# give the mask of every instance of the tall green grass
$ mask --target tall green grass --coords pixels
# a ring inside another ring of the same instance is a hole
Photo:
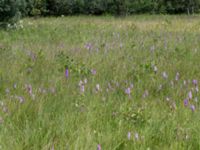
[[[0,31],[0,149],[9,150],[13,149],[18,150],[24,149],[31,150],[51,150],[56,149],[92,150],[100,147],[104,150],[123,150],[140,149],[144,150],[167,149],[200,149],[200,119],[198,86],[195,82],[200,80],[199,61],[200,55],[199,16],[141,16],[123,18],[105,17],[89,17],[85,16],[54,18],[23,19],[23,28],[16,30]],[[67,68],[70,75],[64,75]],[[192,98],[188,96],[191,90]]]

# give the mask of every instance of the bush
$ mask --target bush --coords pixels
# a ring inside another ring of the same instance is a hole
[[[85,12],[84,8],[85,4],[85,1],[83,0],[48,0],[46,1],[47,7],[47,9],[49,13],[49,15],[57,15],[55,16],[61,15],[65,15],[80,14],[84,14]]]
[[[6,26],[8,23],[13,24],[19,19],[20,15],[18,4],[18,1],[12,0],[1,0],[0,3],[0,14],[1,14],[0,18],[0,22],[1,26]]]
[[[1,13],[0,20],[0,26],[3,27],[7,27],[8,25],[11,26],[15,26],[17,22],[25,11],[26,11],[26,1],[24,0],[0,0],[0,15]]]
[[[179,13],[186,13],[190,14],[192,13],[199,12],[200,0],[0,0],[0,24],[5,25],[9,23],[14,24],[22,16],[30,16],[53,15],[58,16],[63,15],[86,14],[100,15],[104,14],[121,15],[131,14],[146,13],[168,13],[172,14]]]
[[[50,15],[59,15],[86,14],[90,14],[99,15],[107,13],[109,14],[120,15],[130,14],[145,13],[169,13],[173,14],[178,13],[191,13],[198,12],[199,10],[200,0],[47,0],[46,2]]]
[[[33,16],[46,15],[47,13],[46,4],[46,0],[26,0],[28,5],[27,6],[26,11],[27,9],[27,13],[29,16]]]

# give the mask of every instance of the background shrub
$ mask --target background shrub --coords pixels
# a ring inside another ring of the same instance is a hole
[[[1,0],[0,3],[0,25],[4,27],[8,25],[6,24],[12,24],[16,23],[19,19],[21,15],[19,8],[23,6],[22,5],[21,1],[19,0]]]
[[[47,11],[45,12],[49,12],[49,15],[60,15],[87,14],[91,14],[98,15],[105,14],[124,15],[128,14],[147,13],[168,13],[172,14],[183,13],[187,13],[191,14],[192,13],[199,12],[199,10],[200,0],[47,0],[43,3],[46,3],[47,8],[46,6]]]
[[[186,13],[190,14],[199,12],[200,0],[0,0],[0,24],[3,25],[10,23],[10,24],[14,24],[22,16],[47,16],[52,15],[56,16],[65,15],[87,14],[98,15],[106,14],[119,15],[125,15],[129,14],[148,13],[153,14],[167,13],[171,14]]]

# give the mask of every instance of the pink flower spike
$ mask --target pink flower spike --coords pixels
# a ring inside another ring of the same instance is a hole
[[[185,107],[188,106],[189,102],[188,99],[185,99],[184,101],[184,105]]]
[[[191,90],[188,94],[188,97],[191,101],[192,97],[192,92]]]
[[[32,87],[29,83],[29,85],[26,85],[26,88],[29,94],[29,95],[33,95],[32,91]]]
[[[196,106],[192,105],[190,107],[193,112],[195,111],[195,107]]]
[[[131,88],[127,88],[126,90],[125,88],[125,94],[129,95],[130,97],[131,92]]]
[[[96,75],[96,70],[94,69],[91,70],[92,75]]]
[[[65,75],[67,79],[69,76],[69,72],[68,67],[65,71]]]
[[[198,83],[198,82],[195,78],[193,81],[193,83],[196,87]]]
[[[98,143],[97,150],[101,150],[101,145],[99,144]]]

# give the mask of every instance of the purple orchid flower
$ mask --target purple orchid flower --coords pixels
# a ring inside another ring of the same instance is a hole
[[[101,150],[101,145],[99,144],[98,143],[97,150]]]
[[[69,76],[69,72],[68,67],[65,71],[65,75],[67,79]]]
[[[188,99],[185,99],[184,101],[184,105],[185,107],[188,106],[189,102]]]
[[[196,106],[192,105],[190,107],[193,112],[195,111],[195,107]]]

